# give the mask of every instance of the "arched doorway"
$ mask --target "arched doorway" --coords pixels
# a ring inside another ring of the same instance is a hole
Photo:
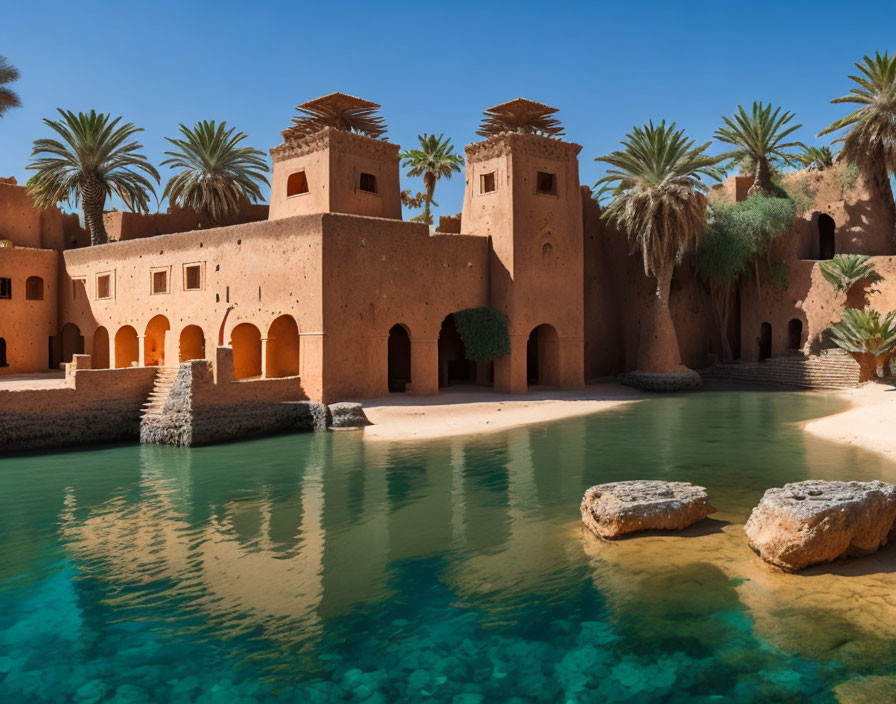
[[[800,350],[803,325],[801,320],[797,318],[793,318],[788,325],[788,348],[791,350]]]
[[[6,342],[4,338],[0,337],[0,367],[5,367],[9,366],[7,360],[7,346]]]
[[[527,342],[527,380],[530,385],[557,385],[559,381],[559,339],[555,328],[548,324],[542,324],[532,329]]]
[[[832,217],[826,214],[820,214],[818,218],[819,248],[819,259],[825,260],[833,258],[836,252],[836,241],[835,237],[836,229],[835,223]]]
[[[234,378],[238,380],[261,376],[261,336],[257,327],[249,323],[243,323],[236,326],[231,333],[231,345],[233,349],[234,371]]]
[[[300,339],[297,325],[293,317],[289,315],[284,315],[277,318],[271,325],[268,331],[268,338],[266,346],[266,360],[265,375],[269,378],[277,378],[300,375]]]
[[[182,330],[179,340],[179,362],[191,360],[200,360],[205,359],[205,343],[203,329],[196,325],[188,325]]]
[[[150,320],[146,327],[144,343],[144,366],[163,366],[165,362],[165,339],[166,333],[170,328],[169,322],[165,316],[161,315],[157,315]]]
[[[411,345],[408,330],[403,324],[396,324],[389,330],[388,345],[388,391],[393,392],[404,392],[411,381]]]
[[[770,357],[772,353],[772,325],[766,321],[761,324],[761,331],[759,339],[759,360],[761,361]]]
[[[110,365],[110,344],[109,335],[107,329],[101,326],[96,329],[93,339],[92,366],[93,369],[107,369]]]
[[[125,368],[135,366],[139,363],[139,343],[136,329],[129,325],[125,325],[116,332],[115,339],[115,368]]]
[[[449,314],[442,323],[438,341],[439,379],[439,388],[457,384],[468,384],[475,383],[476,377],[476,365],[474,361],[466,358],[465,346],[455,324],[454,316]]]
[[[62,362],[67,363],[72,361],[73,354],[84,354],[84,339],[80,332],[79,328],[73,323],[67,323],[62,329],[60,334],[61,340]]]

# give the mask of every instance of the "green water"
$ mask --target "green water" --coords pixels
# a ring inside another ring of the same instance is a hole
[[[716,540],[745,519],[765,488],[810,477],[894,480],[896,467],[858,449],[826,443],[802,432],[797,422],[841,410],[843,402],[820,394],[712,390],[688,396],[660,397],[603,414],[483,436],[400,444],[364,442],[358,433],[293,435],[194,450],[132,446],[0,458],[0,702],[454,702],[702,702],[833,701],[833,687],[852,677],[896,672],[896,647],[840,617],[837,607],[805,614],[798,632],[782,627],[770,639],[741,593],[751,578],[732,574],[730,563],[692,547]],[[582,493],[591,484],[630,478],[664,478],[704,483],[720,513],[699,530],[651,549],[658,537],[604,545],[580,531],[578,508]],[[801,605],[781,603],[791,617]]]

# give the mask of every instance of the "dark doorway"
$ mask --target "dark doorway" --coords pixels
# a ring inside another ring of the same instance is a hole
[[[759,340],[759,360],[761,361],[771,357],[772,349],[772,327],[770,323],[764,322],[761,325],[761,332]]]
[[[558,336],[554,327],[548,324],[542,324],[532,329],[527,342],[527,380],[530,385],[541,384],[554,385],[558,384],[559,360]]]
[[[4,338],[0,337],[0,367],[4,367],[8,366],[6,353],[7,349],[6,342]]]
[[[439,375],[439,388],[457,384],[471,384],[476,382],[476,365],[474,361],[466,358],[465,346],[456,327],[453,315],[449,315],[444,320],[441,327],[438,343]]]
[[[388,391],[393,392],[404,392],[411,379],[411,344],[407,330],[402,324],[396,324],[389,330],[388,345]]]
[[[803,325],[801,319],[792,319],[788,325],[788,346],[790,350],[799,350],[801,343]]]
[[[819,242],[819,258],[823,260],[832,259],[836,252],[836,248],[835,233],[836,229],[834,219],[826,214],[820,214],[818,220]]]

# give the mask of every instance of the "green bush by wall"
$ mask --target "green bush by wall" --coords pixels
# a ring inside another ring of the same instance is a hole
[[[488,307],[479,307],[461,310],[453,314],[456,327],[464,344],[467,358],[478,361],[488,361],[510,353],[510,341],[507,320],[503,315]]]

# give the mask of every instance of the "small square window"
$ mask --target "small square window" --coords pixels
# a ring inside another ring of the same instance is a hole
[[[184,272],[185,272],[184,285],[185,290],[201,290],[201,264],[193,264],[191,265],[185,265]]]
[[[377,185],[376,178],[373,174],[361,172],[360,177],[360,190],[371,193],[377,193]]]
[[[308,181],[305,171],[300,171],[292,174],[288,177],[287,184],[287,197],[304,194],[309,192]]]
[[[97,299],[107,299],[111,298],[111,274],[101,274],[97,276],[96,287],[97,292],[96,295]]]
[[[494,192],[496,191],[496,175],[494,171],[480,175],[480,193],[482,194]]]
[[[163,294],[168,293],[168,274],[167,270],[159,270],[152,272],[152,294]]]
[[[0,277],[0,299],[12,299],[12,285],[11,278]]]
[[[537,176],[536,189],[538,194],[556,195],[557,191],[556,184],[556,178],[555,174],[538,171]]]

